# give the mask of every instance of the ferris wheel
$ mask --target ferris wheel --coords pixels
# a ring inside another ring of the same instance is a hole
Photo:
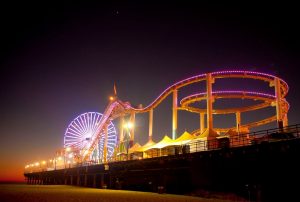
[[[98,131],[98,126],[101,122],[102,114],[97,112],[87,112],[80,115],[73,120],[69,125],[66,130],[64,137],[64,148],[71,147],[76,150],[81,151],[84,147]],[[113,155],[114,149],[117,143],[117,135],[116,130],[113,123],[110,121],[108,125],[108,136],[107,145],[108,153],[107,151],[108,158]],[[94,150],[91,154],[90,158],[97,160],[103,158],[103,151],[105,136],[106,135],[102,132],[99,134],[101,137],[97,145]]]

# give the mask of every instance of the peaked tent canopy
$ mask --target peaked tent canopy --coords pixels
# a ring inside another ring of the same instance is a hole
[[[186,131],[181,135],[181,136],[174,140],[173,140],[172,144],[169,145],[180,145],[185,144],[189,142],[195,138],[196,137],[192,135]]]
[[[158,143],[151,146],[152,147],[147,148],[147,150],[152,149],[160,149],[166,146],[171,145],[174,140],[173,140],[166,135],[165,135],[163,139],[159,142]]]
[[[151,146],[156,144],[154,141],[150,140],[146,143],[146,144],[138,148],[134,151],[132,152],[142,152],[146,151],[150,146],[151,148]]]
[[[142,146],[138,143],[135,143],[130,149],[129,147],[128,153],[133,153],[134,152]]]

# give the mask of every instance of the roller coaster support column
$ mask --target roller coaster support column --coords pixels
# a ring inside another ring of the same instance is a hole
[[[278,128],[283,128],[283,122],[282,109],[281,102],[282,96],[280,86],[280,81],[276,76],[275,78],[275,82],[274,80],[275,86],[276,103],[276,106],[277,122]]]
[[[208,73],[207,76],[207,83],[206,81],[207,85],[207,127],[208,129],[212,129],[213,127],[212,109],[213,98],[212,95],[212,82],[213,84],[212,80],[211,73]]]
[[[134,134],[135,120],[135,112],[131,112],[130,119],[131,124],[132,122],[132,127],[130,129],[130,141],[129,146],[132,147],[134,142]]]
[[[152,108],[149,112],[149,141],[152,141],[152,137],[153,125],[153,110]]]
[[[124,116],[122,115],[120,118],[120,129],[119,134],[120,132],[119,137],[119,143],[122,143],[124,140],[124,122],[125,124],[124,120]]]
[[[209,139],[213,139],[215,137],[219,135],[213,130],[213,126],[212,105],[214,101],[214,99],[212,95],[212,85],[214,82],[213,78],[212,77],[211,73],[208,73],[206,77],[206,86],[207,90],[206,94],[207,94],[206,100],[207,104],[207,127],[206,131],[202,134],[201,133],[201,137]]]
[[[107,161],[107,149],[108,135],[108,128],[107,124],[105,124],[104,129],[105,138],[104,139],[103,156],[103,160],[105,164]]]
[[[287,115],[286,113],[283,119],[283,124],[284,128],[286,126],[288,126],[288,120]]]
[[[205,124],[204,113],[200,113],[200,135],[204,132],[205,126]]]
[[[241,119],[241,114],[238,110],[238,112],[236,112],[236,130],[239,134],[240,131]]]
[[[173,140],[176,139],[177,135],[177,114],[178,98],[178,91],[176,88],[173,92],[173,108],[172,123],[172,138]]]

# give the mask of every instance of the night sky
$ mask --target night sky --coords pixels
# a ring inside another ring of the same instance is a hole
[[[134,105],[142,104],[146,106],[151,102],[168,86],[182,79],[198,74],[215,71],[234,69],[260,71],[280,76],[291,86],[287,99],[291,106],[289,114],[289,124],[300,123],[298,115],[300,111],[298,87],[300,83],[298,71],[299,65],[299,13],[296,5],[275,3],[269,4],[231,4],[204,3],[200,4],[195,1],[168,1],[157,3],[153,1],[104,1],[107,3],[77,3],[70,1],[55,3],[54,1],[26,2],[20,3],[1,4],[0,16],[1,27],[0,66],[0,138],[0,181],[9,180],[23,180],[22,172],[25,164],[52,157],[56,149],[63,147],[63,136],[67,126],[77,115],[90,111],[103,112],[108,103],[108,98],[113,92],[114,81],[116,84],[119,98]],[[171,96],[154,111],[154,140],[159,141],[164,134],[171,136]],[[179,132],[186,130],[191,131],[199,127],[199,115],[179,111]],[[141,144],[145,144],[148,133],[148,113],[136,117],[136,139]],[[245,87],[258,90],[256,82],[231,80],[221,85],[217,88],[229,88],[233,90]],[[204,89],[204,84],[194,87],[179,92],[179,98]],[[216,117],[215,126],[233,126],[233,122]],[[259,116],[267,116],[264,111]]]

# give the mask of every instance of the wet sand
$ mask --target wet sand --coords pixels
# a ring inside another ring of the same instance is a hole
[[[57,185],[37,185],[15,184],[0,184],[0,201],[2,202],[21,201],[30,202],[35,201],[48,202],[52,201],[59,202],[69,201],[76,202],[92,202],[96,201],[107,202],[162,202],[212,202],[224,202],[228,200],[210,199],[196,197],[176,195],[141,192],[131,191],[100,189],[77,187],[73,186]]]

